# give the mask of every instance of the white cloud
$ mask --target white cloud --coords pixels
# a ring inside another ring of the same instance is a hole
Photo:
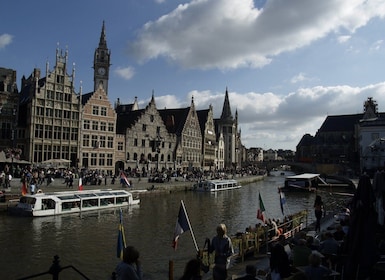
[[[114,72],[120,77],[126,80],[130,80],[135,74],[134,68],[130,67],[126,67],[122,68],[123,67],[117,67]]]
[[[1,34],[0,37],[0,49],[4,48],[8,45],[12,43],[13,37],[12,35],[8,34],[4,33],[6,34]]]
[[[239,127],[242,131],[242,142],[247,147],[263,147],[276,149],[290,147],[293,151],[303,135],[308,133],[314,135],[328,115],[338,115],[363,113],[363,103],[369,97],[373,97],[379,106],[379,111],[385,111],[385,82],[361,87],[353,87],[345,85],[328,87],[320,86],[308,88],[301,88],[293,92],[289,92],[284,95],[279,95],[271,92],[259,93],[255,92],[239,93],[229,91],[229,97],[233,118],[238,111]],[[192,91],[182,100],[171,94],[154,98],[158,109],[171,108],[183,108],[191,105],[191,96],[194,96],[194,102],[197,110],[206,109],[212,104],[215,118],[219,118],[222,111],[224,99],[224,92],[213,92],[207,91]]]
[[[349,39],[350,41],[351,35],[341,35],[343,36],[339,36],[337,39],[339,43],[346,43]]]
[[[142,61],[162,57],[166,58],[170,61],[186,68],[215,69],[233,69],[241,67],[261,67],[270,63],[272,59],[279,54],[300,48],[329,34],[342,30],[353,34],[357,28],[365,25],[371,19],[375,17],[385,17],[385,2],[381,0],[366,1],[362,0],[326,0],[322,1],[310,0],[299,0],[293,1],[273,0],[267,1],[265,6],[261,9],[255,8],[253,0],[236,1],[232,0],[194,0],[186,4],[182,4],[168,14],[162,16],[155,21],[147,22],[139,32],[137,40],[130,45],[130,53]],[[348,39],[339,37],[339,41]]]
[[[379,51],[381,48],[382,50],[382,48],[384,41],[385,40],[377,40],[377,41],[373,43],[370,49],[373,51]]]
[[[297,75],[291,78],[290,82],[293,84],[294,84],[308,80],[309,78],[306,77],[306,74],[301,72],[302,73],[300,73]]]

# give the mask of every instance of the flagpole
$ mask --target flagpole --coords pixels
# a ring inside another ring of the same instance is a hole
[[[184,204],[183,200],[181,200],[181,204],[183,208],[184,213],[185,213],[187,220],[191,233],[194,244],[197,252],[199,252],[199,248],[196,241],[195,236],[193,232],[192,226],[191,226],[189,218]]]

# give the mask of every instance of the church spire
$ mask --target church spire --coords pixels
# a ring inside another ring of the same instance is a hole
[[[103,47],[103,48],[107,49],[106,33],[105,30],[105,21],[103,21],[101,35],[100,34],[99,48]]]
[[[226,86],[225,98],[222,111],[221,118],[222,119],[230,119],[234,118],[232,116],[230,105],[228,94],[228,90]]]

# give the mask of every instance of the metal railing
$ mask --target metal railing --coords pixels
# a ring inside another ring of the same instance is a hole
[[[52,280],[59,280],[59,276],[60,272],[66,269],[71,268],[75,271],[85,279],[90,280],[90,279],[75,267],[72,265],[70,265],[62,267],[60,265],[59,257],[60,256],[56,255],[54,257],[53,263],[49,269],[48,271],[32,275],[25,277],[17,279],[19,280],[30,279],[35,278],[44,275],[52,274]]]

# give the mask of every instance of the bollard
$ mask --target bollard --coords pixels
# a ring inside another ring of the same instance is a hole
[[[60,256],[56,255],[54,257],[53,263],[50,268],[49,271],[50,274],[52,274],[52,279],[54,280],[58,280],[59,278],[59,274],[61,271],[62,270],[60,265],[59,262],[59,257]]]
[[[174,280],[174,270],[173,272],[174,268],[174,264],[172,260],[170,260],[169,263],[169,280]]]

